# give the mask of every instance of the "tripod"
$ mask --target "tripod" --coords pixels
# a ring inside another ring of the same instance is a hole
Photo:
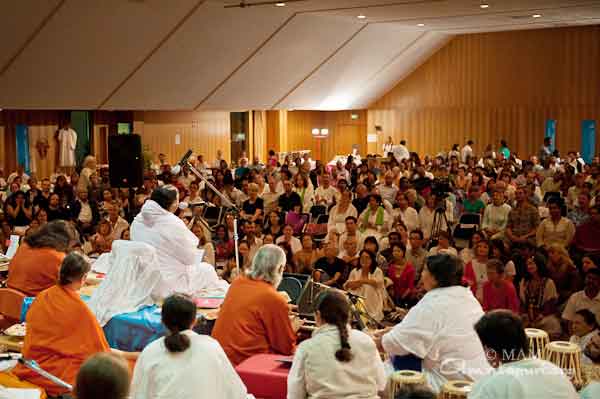
[[[439,239],[439,233],[449,228],[448,221],[446,215],[446,209],[445,204],[443,205],[437,206],[435,210],[434,215],[430,237],[430,242],[437,242]]]

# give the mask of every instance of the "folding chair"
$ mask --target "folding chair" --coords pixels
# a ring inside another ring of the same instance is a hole
[[[211,229],[215,227],[220,224],[223,216],[224,207],[206,207],[203,212],[202,217],[206,222]]]
[[[458,224],[455,228],[453,232],[453,237],[455,241],[459,240],[468,242],[471,238],[474,233],[479,230],[480,222],[481,224],[481,215],[474,213],[466,213],[461,216]]]
[[[286,292],[291,300],[291,304],[297,304],[298,299],[299,299],[303,289],[303,285],[301,281],[294,277],[283,277],[280,284],[277,288],[278,291]]]
[[[309,212],[311,216],[311,222],[316,219],[321,215],[327,214],[328,210],[326,206],[324,205],[313,205],[310,210]]]

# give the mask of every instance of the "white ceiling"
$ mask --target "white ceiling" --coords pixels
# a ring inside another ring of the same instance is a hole
[[[364,108],[385,93],[457,34],[491,31],[541,28],[600,23],[600,0],[488,0],[489,8],[481,9],[479,0],[322,0],[288,1],[284,8],[272,4],[252,5],[263,0],[246,0],[247,7],[224,7],[239,4],[239,0],[20,0],[0,2],[0,108],[29,109],[131,109],[135,110],[252,109],[309,109],[328,110]]]

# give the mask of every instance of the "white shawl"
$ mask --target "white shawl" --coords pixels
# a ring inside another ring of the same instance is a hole
[[[217,295],[224,295],[228,286],[226,282],[219,279],[213,266],[206,263],[201,262],[201,252],[197,249],[199,240],[186,226],[184,222],[172,213],[164,209],[154,201],[148,200],[143,206],[140,212],[131,224],[131,241],[145,243],[155,248],[158,258],[160,271],[169,293],[184,293],[195,297]]]

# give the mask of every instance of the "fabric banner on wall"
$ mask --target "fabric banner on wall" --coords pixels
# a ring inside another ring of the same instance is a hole
[[[30,174],[30,155],[29,146],[28,129],[27,125],[19,124],[15,126],[16,138],[17,160],[17,165],[22,165],[24,168],[26,173]]]
[[[548,119],[546,122],[545,134],[544,138],[549,137],[551,138],[551,151],[554,152],[556,144],[556,130],[557,122],[556,120]]]
[[[71,125],[77,134],[77,142],[75,152],[77,166],[81,165],[85,156],[91,153],[90,150],[90,113],[87,111],[71,111]]]
[[[582,134],[581,155],[586,163],[591,163],[595,155],[596,135],[596,120],[582,120]]]

